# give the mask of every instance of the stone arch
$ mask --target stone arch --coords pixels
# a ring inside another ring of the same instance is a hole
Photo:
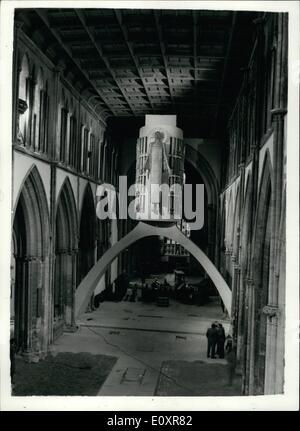
[[[48,285],[49,281],[49,214],[46,196],[43,183],[35,165],[30,171],[25,179],[16,204],[13,220],[13,238],[15,266],[15,294],[12,300],[14,302],[15,318],[13,330],[18,348],[25,354],[39,354],[46,349],[49,339],[47,306],[49,299]]]
[[[87,183],[84,193],[83,198],[82,205],[80,211],[78,255],[77,270],[77,283],[79,283],[86,274],[95,263],[96,230],[96,214],[95,207],[94,198],[92,190],[90,183]]]
[[[76,284],[76,274],[77,236],[78,229],[77,222],[77,211],[73,192],[69,178],[66,178],[61,188],[56,205],[55,216],[55,264],[54,281],[53,304],[53,338],[56,339],[62,332],[65,326],[73,326],[74,320],[74,295]]]
[[[272,169],[269,151],[267,151],[265,156],[259,190],[259,204],[256,219],[254,242],[254,252],[252,262],[254,287],[255,291],[254,300],[254,332],[253,336],[254,344],[254,352],[253,359],[254,361],[253,374],[251,378],[251,382],[255,394],[264,394],[265,367],[266,349],[266,339],[267,319],[263,311],[264,306],[268,304],[269,287],[270,277],[270,253],[271,231],[271,205],[272,183]]]
[[[49,231],[49,212],[46,194],[43,182],[37,167],[33,164],[24,178],[17,197],[14,208],[14,217],[18,206],[22,201],[24,210],[24,215],[28,224],[28,230],[30,227],[30,237],[28,237],[28,241],[26,249],[27,254],[43,257],[48,254],[49,240],[48,236],[43,236],[43,231]],[[34,225],[34,224],[30,222],[30,218],[35,219],[37,214],[39,215],[41,222]]]
[[[176,225],[161,226],[161,227],[140,222],[137,226],[124,237],[109,249],[106,252],[81,282],[76,292],[75,316],[77,316],[86,310],[90,296],[94,291],[97,285],[107,268],[118,255],[125,249],[140,239],[151,236],[162,236],[173,240],[184,247],[193,255],[204,268],[215,285],[218,290],[226,308],[230,316],[231,311],[231,291],[223,278],[212,262],[208,258],[198,246],[197,246],[178,229]]]
[[[200,173],[204,180],[208,195],[208,204],[211,205],[217,206],[218,202],[219,189],[219,185],[216,177],[209,163],[204,156],[203,157],[200,153],[189,146],[186,146],[186,152],[185,156],[187,161],[194,166],[195,169]]]

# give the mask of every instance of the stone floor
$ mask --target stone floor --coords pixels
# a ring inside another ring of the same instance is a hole
[[[29,363],[24,361],[24,359],[21,355],[17,355],[16,360],[16,372],[14,378],[15,383],[12,389],[12,396],[30,396],[34,395],[39,396],[84,396],[88,395],[92,396],[96,396],[99,390],[118,358],[105,355],[95,355],[87,352],[83,353],[78,353],[62,352],[54,355],[48,354],[42,361]]]
[[[99,390],[98,395],[109,396],[122,396],[126,395],[143,396],[153,396],[157,391],[157,386],[162,377],[170,378],[167,392],[162,391],[162,395],[177,394],[172,387],[182,386],[182,382],[176,381],[176,374],[180,380],[185,373],[187,382],[192,380],[196,365],[201,363],[201,372],[205,373],[218,364],[218,380],[222,376],[220,390],[222,396],[222,385],[225,395],[229,395],[226,385],[226,361],[221,359],[206,359],[206,339],[205,334],[208,326],[215,320],[223,323],[226,333],[229,329],[229,321],[225,320],[219,305],[213,301],[205,306],[186,305],[171,301],[170,307],[159,307],[154,304],[123,302],[103,302],[96,311],[82,315],[78,321],[80,327],[76,333],[65,333],[52,345],[52,354],[57,354],[61,352],[86,352],[119,357],[107,378]],[[206,389],[199,379],[201,388],[194,385],[190,388],[186,385],[184,394],[192,396],[199,395],[205,395]],[[164,364],[172,361],[172,375],[168,376],[164,371]],[[239,395],[239,384],[235,384],[230,394]],[[212,386],[216,388],[216,380],[212,371]],[[206,379],[207,394],[212,392]],[[184,362],[184,374],[182,365]]]

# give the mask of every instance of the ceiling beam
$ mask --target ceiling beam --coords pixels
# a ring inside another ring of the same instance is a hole
[[[49,20],[45,11],[46,10],[40,9],[35,9],[35,11],[43,22],[47,27],[59,44],[67,54],[68,56],[71,60],[76,66],[82,75],[83,75],[93,88],[99,97],[100,97],[107,108],[114,116],[115,114],[111,108],[105,101],[103,98],[101,93],[91,81],[86,72],[82,69],[80,65],[74,58],[71,51],[62,40],[58,33],[50,26]]]
[[[171,78],[170,74],[168,70],[168,66],[165,53],[165,47],[163,41],[161,27],[159,20],[158,10],[154,10],[153,13],[159,40],[159,43],[164,66],[167,78],[168,85],[169,89],[172,106],[174,107],[174,103],[173,96],[171,88]]]
[[[127,32],[124,27],[121,12],[120,10],[114,9],[115,15],[121,31],[129,52],[131,56],[133,62],[135,66],[139,76],[142,82],[144,90],[147,96],[150,105],[153,110],[153,106],[151,101],[149,95],[147,88],[142,75],[141,74],[139,64],[136,58],[131,44],[129,41]]]
[[[124,91],[120,85],[118,84],[116,76],[113,70],[110,66],[109,62],[103,53],[103,50],[101,46],[99,41],[96,42],[94,37],[92,33],[86,23],[86,20],[81,10],[75,9],[74,9],[83,27],[89,36],[89,37],[97,51],[99,56],[104,63],[107,69],[114,80],[129,107],[135,117],[135,112],[130,103]]]
[[[220,87],[219,90],[218,99],[218,103],[216,108],[214,121],[215,127],[216,127],[219,116],[220,109],[223,93],[227,68],[231,49],[232,45],[232,41],[236,23],[237,16],[237,12],[233,10],[232,14],[232,18],[231,25],[229,33],[227,47],[225,57],[223,70]]]

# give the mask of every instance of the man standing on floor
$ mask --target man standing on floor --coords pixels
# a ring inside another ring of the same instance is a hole
[[[207,345],[207,355],[208,359],[210,356],[213,360],[215,357],[215,350],[217,342],[218,333],[216,325],[213,323],[211,326],[211,328],[208,328],[206,335],[208,344]]]
[[[225,335],[225,331],[221,323],[219,323],[217,329],[218,334],[217,341],[217,355],[220,356],[218,357],[223,359],[224,357],[224,353]]]

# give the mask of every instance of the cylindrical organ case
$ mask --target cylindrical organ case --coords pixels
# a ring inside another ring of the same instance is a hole
[[[145,125],[140,130],[136,148],[136,218],[143,220],[177,221],[182,219],[182,188],[184,181],[184,165],[185,151],[182,130],[176,126],[176,115],[146,115]]]

